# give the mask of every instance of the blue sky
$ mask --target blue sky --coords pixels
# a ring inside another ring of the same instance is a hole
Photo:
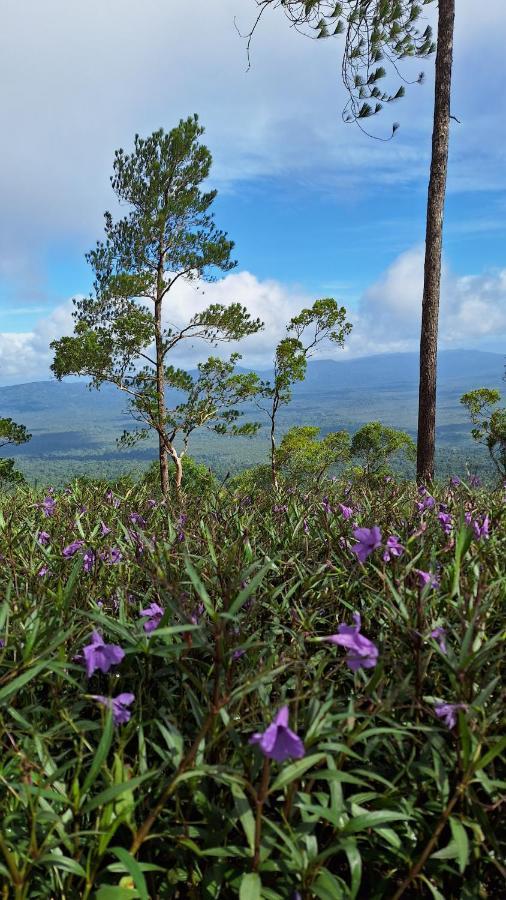
[[[114,205],[108,182],[115,147],[130,147],[134,133],[172,127],[180,117],[198,111],[215,161],[211,181],[219,190],[215,218],[236,242],[237,271],[211,288],[212,299],[240,299],[267,322],[263,336],[244,347],[245,360],[266,363],[287,317],[318,296],[337,296],[347,306],[355,328],[344,354],[353,355],[417,348],[426,194],[430,146],[433,60],[417,63],[408,75],[425,68],[426,85],[410,87],[406,98],[373,122],[376,134],[388,134],[394,119],[402,124],[393,142],[379,143],[341,121],[345,96],[339,77],[340,40],[308,41],[289,29],[281,10],[266,16],[254,40],[251,70],[246,72],[245,46],[233,24],[246,31],[255,11],[255,0],[193,0],[191,18],[183,0],[88,0],[15,3],[7,0],[0,43],[0,117],[4,140],[0,176],[0,381],[8,382],[48,377],[49,340],[71,331],[70,297],[89,292],[91,277],[83,255],[101,235],[103,211]],[[452,109],[462,124],[452,123],[441,325],[441,346],[502,350],[506,342],[506,103],[501,86],[505,73],[503,38],[506,28],[506,5],[500,0],[487,0],[477,17],[473,0],[458,0]],[[195,301],[187,289],[174,301],[183,316]]]

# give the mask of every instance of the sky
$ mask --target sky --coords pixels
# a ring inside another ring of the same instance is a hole
[[[0,384],[49,378],[50,341],[72,332],[72,298],[90,293],[92,277],[83,255],[102,237],[104,211],[115,207],[109,180],[115,148],[131,149],[135,132],[145,135],[160,127],[169,130],[183,117],[198,112],[214,162],[209,183],[219,191],[215,206],[216,222],[235,242],[236,270],[203,289],[180,283],[172,299],[171,317],[181,321],[204,303],[240,301],[265,322],[264,331],[239,345],[245,364],[267,368],[289,318],[320,296],[333,296],[345,305],[354,330],[338,358],[418,349],[423,270],[423,247],[432,119],[434,58],[416,62],[404,70],[411,79],[423,68],[425,84],[408,86],[405,98],[369,123],[376,136],[388,136],[394,120],[401,124],[393,141],[376,141],[341,120],[346,95],[340,79],[341,40],[312,41],[294,32],[279,9],[266,14],[254,37],[249,70],[244,37],[256,15],[255,0],[77,0],[2,0],[2,29],[0,33],[0,125],[4,138],[0,152]],[[485,0],[478,9],[473,0],[457,0],[452,112],[460,122],[452,122],[445,229],[441,319],[441,347],[503,351],[506,345],[506,113],[504,39],[506,31],[506,4],[501,0]],[[199,351],[189,347],[182,362],[193,363]],[[435,3],[426,9],[433,18]]]

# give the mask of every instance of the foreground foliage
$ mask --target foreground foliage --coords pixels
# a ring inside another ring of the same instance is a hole
[[[4,898],[271,898],[470,898],[498,896],[505,872],[499,827],[505,782],[501,682],[504,666],[501,608],[505,593],[504,491],[452,482],[434,495],[388,478],[375,487],[328,481],[308,495],[291,486],[284,494],[233,495],[200,474],[196,494],[176,509],[152,496],[148,481],[138,485],[79,481],[58,494],[37,495],[23,489],[1,501],[0,722],[2,747],[1,778],[0,879]],[[359,613],[361,630],[349,628]]]

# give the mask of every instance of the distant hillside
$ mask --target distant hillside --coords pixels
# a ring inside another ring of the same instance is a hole
[[[130,451],[117,450],[116,438],[134,423],[127,412],[125,397],[112,386],[105,386],[99,391],[90,391],[84,383],[47,381],[0,387],[0,413],[26,425],[33,436],[31,443],[15,448],[4,448],[0,453],[18,458],[18,465],[31,477],[60,480],[72,472],[111,475],[123,470],[143,466],[156,455],[153,443],[142,444]],[[351,360],[318,360],[309,362],[306,380],[295,387],[293,402],[280,415],[280,425],[283,430],[294,424],[312,424],[320,426],[323,432],[345,428],[353,432],[365,422],[377,419],[415,434],[417,420],[418,362],[417,353],[379,355]],[[437,440],[440,450],[451,457],[454,468],[467,457],[477,461],[476,449],[471,440],[469,424],[458,399],[465,391],[481,386],[502,388],[503,355],[485,352],[456,350],[442,352],[439,359]],[[264,460],[267,449],[267,431],[263,428],[255,439],[220,438],[206,433],[194,435],[192,454],[224,473]],[[259,411],[250,407],[246,414],[258,421]],[[265,379],[270,373],[261,372]]]

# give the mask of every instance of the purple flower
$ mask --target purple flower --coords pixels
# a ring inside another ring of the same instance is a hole
[[[147,506],[148,506],[152,509],[156,507],[157,505],[157,501],[154,499],[148,499],[146,502]]]
[[[70,544],[63,549],[63,556],[66,558],[70,558],[74,556],[84,545],[84,540],[76,540]]]
[[[309,534],[310,529],[306,518],[304,518],[303,523],[303,529],[305,535]]]
[[[322,505],[325,513],[329,515],[332,514],[332,508],[329,502],[328,497],[324,497],[322,501]]]
[[[79,512],[81,515],[85,515],[87,512],[87,508],[85,505],[81,505],[83,506],[79,507]]]
[[[451,514],[442,511],[438,513],[438,519],[445,534],[450,534],[452,530],[453,524],[453,520]]]
[[[428,572],[421,570],[415,570],[419,577],[419,583],[421,588],[425,587],[426,585],[430,584],[431,588],[435,588],[439,587],[439,579],[434,575],[430,572]]]
[[[146,633],[150,633],[157,628],[164,614],[164,609],[155,602],[151,602],[150,606],[140,612],[140,617],[148,617],[144,623],[144,629]]]
[[[371,528],[359,528],[353,531],[353,535],[358,542],[351,549],[356,555],[360,562],[364,563],[368,556],[381,545],[381,532],[378,526],[374,526]]]
[[[45,531],[39,531],[38,534],[37,539],[38,543],[42,546],[47,546],[51,539],[49,534]]]
[[[53,497],[48,495],[42,502],[41,507],[44,513],[45,517],[51,517],[55,514],[56,502]]]
[[[383,554],[383,561],[389,562],[392,557],[400,557],[404,551],[405,548],[400,544],[400,540],[396,535],[392,535],[388,537],[385,547],[385,550]]]
[[[115,698],[110,698],[100,695],[92,695],[92,698],[108,709],[112,708],[113,721],[116,726],[127,723],[131,717],[131,711],[126,707],[130,706],[135,699],[134,693],[121,693]]]
[[[298,759],[304,757],[305,749],[302,740],[288,727],[289,715],[288,706],[284,706],[278,712],[273,721],[263,733],[255,733],[250,739],[249,744],[257,744],[265,757],[276,760],[278,762],[283,762],[287,759],[292,758]]]
[[[480,487],[481,485],[481,479],[476,475],[472,475],[469,480],[469,482],[470,486],[475,487]]]
[[[111,666],[119,664],[123,659],[126,653],[119,645],[105,644],[99,631],[93,630],[90,644],[83,648],[83,654],[85,662],[87,677],[89,678],[93,675],[94,671],[98,669],[104,673],[108,672]]]
[[[457,719],[457,715],[460,710],[465,711],[467,710],[467,705],[461,703],[455,704],[439,703],[435,705],[435,714],[444,721],[445,725],[450,729],[456,726]]]
[[[107,536],[110,532],[111,534],[111,529],[101,520],[101,535],[103,536]]]
[[[5,643],[4,639],[0,639],[0,649],[3,649],[5,647]]]
[[[119,563],[122,559],[122,554],[119,548],[113,547],[110,550],[110,560],[111,564],[115,564]]]
[[[483,538],[487,539],[489,536],[489,516],[485,515],[480,522],[478,519],[473,522],[473,528],[475,536],[477,540]]]
[[[129,519],[132,524],[137,525],[143,527],[146,525],[146,521],[143,516],[136,512],[132,512],[129,516]]]
[[[326,640],[348,649],[346,661],[350,669],[355,672],[360,668],[372,668],[376,665],[378,657],[378,649],[374,643],[360,634],[361,624],[361,618],[359,613],[354,613],[353,618],[356,625],[350,626],[343,624],[339,625],[337,634],[329,636]]]
[[[96,558],[94,551],[89,549],[83,554],[83,569],[85,573],[89,573],[93,568]]]
[[[232,656],[232,660],[235,661],[242,657],[245,653],[246,652],[244,649],[238,648],[233,652]]]
[[[461,479],[457,476],[452,476],[450,480],[451,484],[454,486],[459,486],[461,483]]]
[[[353,513],[353,509],[352,508],[340,503],[339,508],[344,519],[347,520],[352,517]]]
[[[445,629],[441,626],[437,626],[435,629],[430,632],[430,637],[437,641],[438,644],[442,653],[447,654],[447,648],[445,639],[446,635]]]
[[[46,575],[47,574],[49,570],[48,566],[44,565],[38,570],[37,575],[38,577],[42,577]]]
[[[115,508],[119,508],[120,504],[120,500],[114,496],[114,495],[112,491],[108,491],[107,495],[106,493],[106,498],[109,503]]]

